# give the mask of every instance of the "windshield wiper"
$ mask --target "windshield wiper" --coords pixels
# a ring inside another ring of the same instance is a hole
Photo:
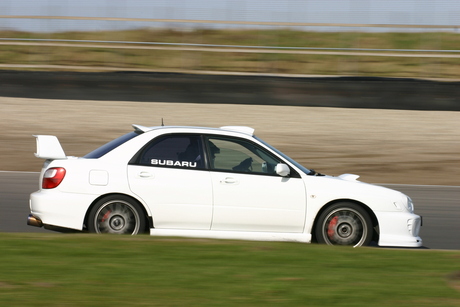
[[[308,175],[313,176],[323,176],[325,175],[317,172],[313,169],[309,169],[309,171]]]

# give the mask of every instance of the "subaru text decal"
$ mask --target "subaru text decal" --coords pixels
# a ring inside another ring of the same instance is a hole
[[[197,168],[197,164],[196,162],[180,161],[167,160],[155,159],[151,159],[151,163],[152,165],[169,166],[174,166]]]

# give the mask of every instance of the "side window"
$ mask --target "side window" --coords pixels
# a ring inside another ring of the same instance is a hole
[[[214,137],[208,137],[206,141],[210,157],[210,165],[211,169],[224,171],[275,175],[275,166],[281,161],[261,147],[248,141],[241,139]]]
[[[155,139],[145,147],[142,150],[137,160],[139,165],[166,167],[182,168],[199,169],[204,169],[203,152],[201,139],[199,136],[177,135],[169,135]]]

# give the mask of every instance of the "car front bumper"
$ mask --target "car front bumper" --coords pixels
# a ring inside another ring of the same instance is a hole
[[[423,241],[419,235],[422,224],[422,217],[412,213],[404,212],[378,212],[377,217],[379,224],[380,235],[378,245],[381,246],[408,247],[422,247]]]

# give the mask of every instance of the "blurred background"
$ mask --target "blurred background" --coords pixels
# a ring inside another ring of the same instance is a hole
[[[37,171],[43,162],[33,157],[35,145],[31,134],[57,134],[69,155],[80,156],[125,132],[130,124],[156,125],[164,118],[167,125],[194,125],[201,126],[248,125],[255,128],[259,136],[300,162],[323,173],[335,175],[352,172],[362,175],[364,181],[427,184],[460,184],[459,136],[460,122],[458,117],[460,109],[460,1],[456,0],[301,0],[142,0],[1,0],[0,5],[0,126],[0,141],[15,146],[4,146],[0,153],[4,158],[0,163],[1,170]],[[53,125],[43,119],[53,117]]]
[[[369,76],[438,79],[460,79],[460,38],[460,2],[455,0],[428,1],[424,0],[291,0],[284,1],[262,0],[110,0],[87,0],[73,1],[51,0],[30,1],[20,0],[1,0],[0,5],[0,69],[104,71],[146,71],[234,73],[321,76]]]

